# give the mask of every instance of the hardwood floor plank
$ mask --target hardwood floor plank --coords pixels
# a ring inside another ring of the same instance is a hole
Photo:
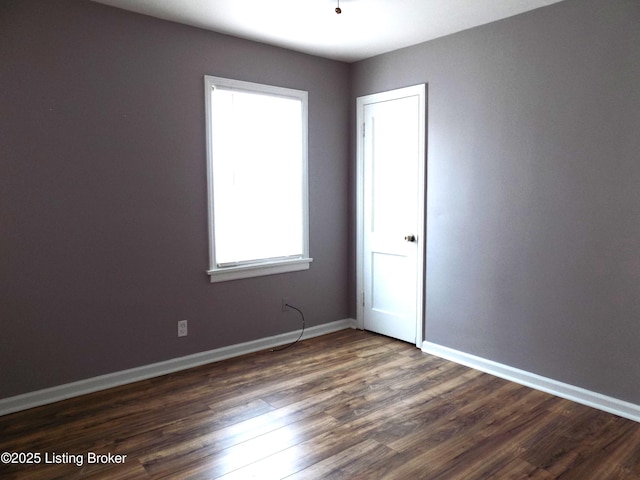
[[[378,462],[382,459],[386,460],[390,457],[396,455],[394,451],[374,440],[364,440],[346,449],[342,449],[334,455],[328,456],[322,460],[314,463],[310,466],[287,477],[287,480],[309,480],[331,478],[356,478],[363,473],[358,471],[358,464],[364,462],[368,464],[361,470],[370,471],[370,466]],[[242,476],[236,479],[241,480]]]
[[[423,353],[412,345],[362,331],[346,330],[304,341],[282,352],[258,352],[0,417],[0,452],[68,453],[82,456],[85,464],[0,465],[1,479],[202,479],[374,479],[513,479],[640,480],[640,424],[546,394]],[[124,464],[87,464],[88,452],[128,455]]]
[[[177,474],[182,478],[187,478],[197,474],[205,474],[211,478],[216,478],[287,449],[320,434],[334,430],[338,426],[338,422],[332,417],[322,413],[285,426],[225,449],[217,451],[209,449],[193,449],[187,454],[179,457],[173,456],[152,462],[145,462],[145,469],[156,478],[169,478]]]
[[[515,458],[504,465],[504,467],[492,473],[492,477],[484,477],[487,478],[494,478],[504,480],[520,480],[524,479],[547,480],[554,478],[550,473],[533,466],[520,458]]]

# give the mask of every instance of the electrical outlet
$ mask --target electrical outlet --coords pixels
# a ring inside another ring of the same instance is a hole
[[[187,336],[188,332],[187,320],[180,320],[182,321],[178,321],[178,337],[182,337]]]
[[[283,297],[281,300],[281,311],[284,312],[289,311],[290,309],[288,305],[288,299],[287,297]]]

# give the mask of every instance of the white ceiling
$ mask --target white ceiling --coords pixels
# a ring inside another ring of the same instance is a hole
[[[340,0],[341,15],[334,13],[339,0],[92,0],[100,3],[168,20],[342,61],[351,62],[419,43],[555,3],[562,0]]]

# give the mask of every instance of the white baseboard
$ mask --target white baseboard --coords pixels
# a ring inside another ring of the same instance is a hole
[[[229,346],[126,370],[112,373],[11,397],[0,399],[0,416],[19,411],[94,392],[202,365],[274,347],[295,341],[300,334],[300,330],[296,331]],[[311,338],[349,328],[356,328],[356,321],[352,319],[345,319],[307,328],[304,333],[302,339]]]
[[[634,404],[568,384],[479,357],[430,342],[425,341],[422,345],[422,351],[489,374],[529,387],[552,394],[557,396],[629,419],[640,422],[640,405]]]

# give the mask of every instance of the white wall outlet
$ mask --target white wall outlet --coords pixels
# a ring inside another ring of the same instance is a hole
[[[187,336],[188,332],[187,320],[180,320],[182,321],[178,321],[178,337],[182,337]]]
[[[289,311],[290,309],[288,305],[287,307],[288,299],[287,297],[283,297],[281,300],[281,311],[284,312]]]

